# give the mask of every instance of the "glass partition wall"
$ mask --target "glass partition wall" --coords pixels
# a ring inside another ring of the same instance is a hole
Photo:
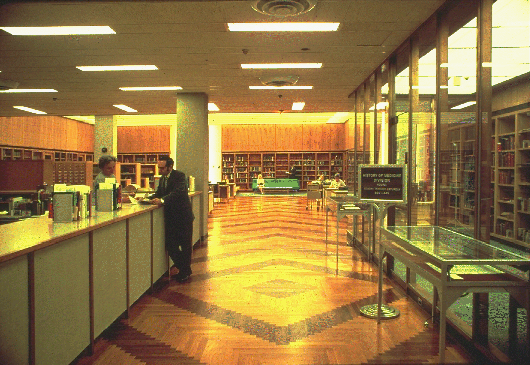
[[[475,179],[477,135],[476,110],[477,30],[476,7],[468,6],[464,17],[460,7],[456,7],[442,17],[441,22],[444,28],[440,41],[443,46],[440,50],[444,61],[439,64],[439,74],[444,76],[439,89],[444,91],[445,100],[440,103],[440,120],[439,131],[441,138],[446,140],[441,141],[444,167],[440,173],[442,193],[443,197],[439,220],[446,227],[470,236],[474,237],[476,189]]]
[[[395,139],[395,149],[393,158],[396,164],[403,164],[408,165],[410,159],[409,142],[409,112],[410,108],[409,95],[410,88],[409,83],[410,76],[409,72],[410,48],[408,42],[399,50],[396,56],[395,61],[396,74],[392,81],[394,84],[395,95],[393,99],[394,103],[393,109],[395,113],[393,117],[395,125],[394,130],[395,136],[391,136]],[[410,215],[411,210],[409,205],[398,205],[395,210],[395,225],[409,225]]]
[[[434,225],[444,227],[530,257],[530,2],[526,0],[459,0],[447,2],[388,58],[356,91],[356,153],[364,153],[358,162],[383,164],[388,163],[407,164],[409,172],[408,203],[389,211],[388,223],[399,225]],[[528,356],[527,313],[509,294],[468,294],[458,299],[450,310],[451,322],[476,343],[493,345],[511,358]],[[401,263],[390,259],[388,266],[409,292],[432,302],[432,287],[419,276],[415,276]]]

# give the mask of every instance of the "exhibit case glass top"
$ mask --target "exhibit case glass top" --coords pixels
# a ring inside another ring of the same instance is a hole
[[[465,262],[468,263],[489,261],[488,262],[507,265],[526,265],[530,264],[530,260],[526,258],[499,248],[493,246],[486,243],[441,227],[431,226],[391,226],[383,229],[384,232],[391,237],[397,238],[401,244],[404,244],[404,248],[417,250],[424,254],[441,263],[457,264]]]
[[[344,195],[329,196],[327,202],[327,206],[328,210],[335,212],[353,212],[358,211],[367,212],[371,206],[369,203],[360,202],[357,196],[350,194],[342,194]]]

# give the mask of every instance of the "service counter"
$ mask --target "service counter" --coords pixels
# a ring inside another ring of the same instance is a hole
[[[0,359],[7,364],[69,364],[85,349],[93,344],[95,339],[149,289],[167,271],[168,265],[164,239],[164,208],[159,206],[124,204],[121,209],[113,212],[95,212],[94,216],[84,220],[65,223],[55,223],[47,215],[0,226]],[[189,194],[195,216],[193,238],[194,243],[200,240],[200,192]]]

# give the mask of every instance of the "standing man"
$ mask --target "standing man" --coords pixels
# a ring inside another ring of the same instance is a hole
[[[162,156],[158,162],[159,173],[162,175],[156,193],[149,197],[152,204],[160,205],[164,205],[165,209],[165,242],[168,253],[179,271],[174,277],[179,282],[183,282],[187,281],[192,273],[191,266],[193,223],[194,217],[188,193],[186,178],[185,174],[177,170],[173,170],[174,161],[168,156]]]

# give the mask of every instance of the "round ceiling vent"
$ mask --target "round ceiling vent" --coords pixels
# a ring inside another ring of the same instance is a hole
[[[295,16],[303,14],[313,9],[316,4],[317,0],[257,0],[259,1],[254,1],[252,5],[253,9],[263,14],[268,15],[280,17]]]
[[[264,76],[259,78],[263,85],[270,86],[292,86],[296,84],[299,78],[298,76]]]

